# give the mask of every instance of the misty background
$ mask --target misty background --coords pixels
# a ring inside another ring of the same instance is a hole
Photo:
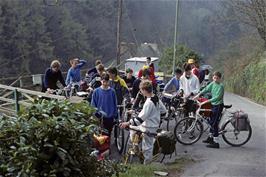
[[[1,78],[16,77],[21,75],[43,73],[53,59],[58,58],[63,65],[61,70],[66,71],[69,67],[69,58],[77,57],[88,61],[87,68],[92,67],[95,60],[99,58],[105,63],[111,63],[116,57],[116,35],[117,13],[117,0],[111,0],[11,0],[0,0],[0,38],[1,42],[0,53]],[[228,79],[228,86],[229,90],[245,95],[247,91],[235,89],[236,79],[243,80],[239,75],[239,71],[243,72],[247,66],[258,64],[265,49],[265,43],[257,29],[239,19],[236,10],[225,0],[179,0],[178,32],[177,43],[194,51],[202,58],[202,62],[209,64],[222,71]],[[122,30],[121,35],[122,49],[121,60],[125,59],[131,55],[141,55],[141,53],[127,51],[134,50],[144,43],[158,44],[158,56],[163,56],[166,49],[172,48],[174,44],[174,26],[176,1],[172,0],[123,0]],[[260,97],[264,94],[263,90],[266,86],[265,80],[261,79],[256,82],[262,83],[262,90],[255,97]],[[258,74],[265,77],[265,72]],[[250,86],[247,82],[243,87]],[[266,102],[264,97],[261,101]]]

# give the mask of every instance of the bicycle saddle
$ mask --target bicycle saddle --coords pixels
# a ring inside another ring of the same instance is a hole
[[[228,109],[232,107],[232,103],[231,105],[224,105],[224,108],[227,109]]]

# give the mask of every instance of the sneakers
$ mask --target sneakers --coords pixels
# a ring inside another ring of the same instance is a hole
[[[217,148],[218,150],[219,146],[220,148],[219,143],[213,142],[213,143],[206,145],[206,147],[211,148]]]
[[[214,143],[213,138],[214,137],[208,137],[207,139],[202,141],[204,143],[210,144]]]

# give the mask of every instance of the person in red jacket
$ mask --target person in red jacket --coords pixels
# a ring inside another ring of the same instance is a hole
[[[154,93],[156,93],[157,89],[157,84],[155,76],[154,64],[151,62],[151,58],[149,57],[147,57],[146,63],[140,71],[139,69],[138,78],[141,78],[142,76],[143,70],[148,69],[150,74],[149,73],[149,77],[152,82]]]
[[[192,69],[192,73],[197,76],[198,80],[200,77],[200,71],[198,67],[198,65],[195,61],[194,59],[188,59],[188,64],[190,64]]]

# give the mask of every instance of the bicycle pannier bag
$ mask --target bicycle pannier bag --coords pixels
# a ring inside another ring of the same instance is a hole
[[[235,128],[240,131],[247,131],[249,127],[249,123],[250,123],[248,118],[248,114],[243,112],[244,111],[236,111],[234,114],[234,121],[232,122]]]
[[[165,155],[167,155],[172,154],[175,150],[176,141],[175,137],[173,133],[169,131],[162,131],[158,133],[158,139],[159,145],[158,145],[157,141],[155,141],[154,145],[154,149],[153,154],[157,154],[159,150],[159,146],[160,146],[161,150],[161,153]]]

